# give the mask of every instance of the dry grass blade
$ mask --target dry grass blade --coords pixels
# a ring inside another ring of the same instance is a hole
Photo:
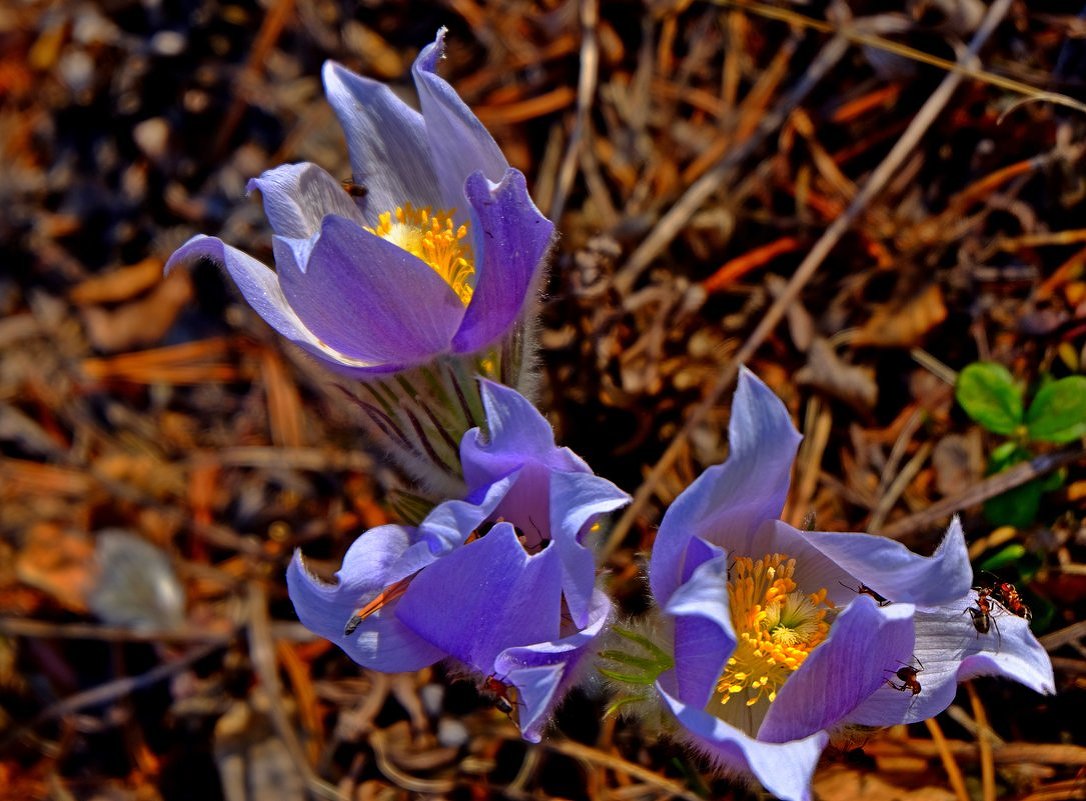
[[[255,580],[248,583],[249,645],[250,655],[255,672],[263,685],[270,702],[270,714],[277,733],[285,746],[295,767],[304,778],[311,796],[329,801],[347,801],[337,789],[315,774],[309,762],[282,701],[283,691],[279,677],[279,667],[268,613],[266,593],[262,584]]]
[[[616,286],[623,295],[629,294],[640,275],[677,235],[714,192],[730,179],[736,167],[766,141],[770,134],[778,128],[843,57],[848,49],[847,41],[839,36],[825,45],[808,67],[799,83],[771,110],[765,113],[755,131],[746,139],[729,150],[718,163],[694,183],[659,221],[651,232],[631,255],[616,277]]]
[[[628,775],[656,788],[669,793],[674,797],[692,801],[705,801],[700,796],[684,789],[676,783],[661,776],[656,772],[627,761],[621,758],[575,742],[566,740],[555,740],[542,743],[547,749],[563,754],[593,766],[605,768]]]
[[[972,683],[967,681],[965,685],[977,727],[977,740],[980,754],[983,801],[995,801],[996,797],[995,774],[993,749],[989,734],[989,729],[986,711],[975,688]]]
[[[937,748],[948,777],[949,782],[959,801],[971,801],[962,773],[953,755],[947,746],[947,741],[937,721],[933,718],[924,721],[934,743]]]
[[[949,73],[918,112],[906,131],[860,189],[844,214],[837,218],[820,238],[797,269],[785,289],[775,301],[703,401],[686,422],[678,435],[653,468],[635,494],[634,499],[616,523],[604,548],[604,556],[608,555],[621,543],[633,522],[645,506],[655,487],[682,450],[685,439],[703,421],[710,410],[736,378],[740,364],[751,358],[773,330],[826,257],[870,202],[888,183],[945,106],[964,78],[959,73]],[[974,58],[1010,8],[1011,0],[998,0],[990,7],[962,60]],[[830,43],[841,41],[836,38]]]
[[[1044,101],[1086,113],[1086,105],[1063,94],[1048,92],[1015,80],[979,69],[967,63],[951,61],[884,38],[858,30],[852,26],[839,26],[799,14],[788,9],[783,9],[744,0],[713,0],[721,5],[738,7],[764,17],[781,20],[794,25],[843,36],[851,42],[879,49],[917,62],[934,66],[949,72],[955,73],[1025,96],[1025,100]]]
[[[260,71],[291,16],[295,5],[295,0],[277,0],[265,16],[246,63],[238,77],[234,98],[222,123],[213,148],[217,156],[223,153],[241,121],[248,102],[246,87],[259,77]]]
[[[582,40],[579,63],[579,75],[577,93],[576,114],[567,147],[557,174],[555,194],[550,207],[549,217],[553,220],[559,220],[573,184],[585,137],[589,116],[597,86],[599,61],[599,46],[597,36],[599,10],[597,0],[587,0],[579,4]]]
[[[226,382],[239,380],[240,373],[236,365],[226,361],[232,346],[229,340],[221,337],[117,355],[112,357],[84,359],[81,366],[83,373],[91,379],[99,381],[124,381],[143,384],[159,383],[182,384],[198,384],[210,382]]]
[[[989,477],[959,495],[933,504],[924,510],[892,523],[880,532],[884,536],[894,539],[904,539],[920,531],[940,523],[955,513],[976,505],[1032,480],[1043,476],[1060,467],[1086,458],[1086,448],[1075,451],[1045,454]]]

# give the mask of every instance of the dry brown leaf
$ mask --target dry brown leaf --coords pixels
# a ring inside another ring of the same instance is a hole
[[[894,301],[878,306],[864,326],[857,332],[852,341],[856,346],[895,347],[910,347],[918,345],[926,334],[945,320],[947,313],[942,291],[937,284],[932,283],[927,286],[924,291],[902,302]]]
[[[945,787],[937,785],[912,788],[904,788],[890,783],[875,773],[844,766],[832,766],[815,774],[812,784],[816,796],[824,801],[908,801],[955,801],[955,794]]]
[[[981,478],[983,471],[983,457],[979,429],[973,427],[967,435],[949,434],[939,441],[932,454],[932,461],[935,471],[935,481],[938,491],[945,497],[955,496],[964,492]]]
[[[41,523],[31,527],[15,563],[16,576],[23,582],[50,594],[67,608],[82,613],[88,612],[87,598],[98,581],[93,542],[83,533],[64,529],[52,523]]]
[[[89,307],[82,312],[89,338],[96,349],[106,352],[115,352],[157,343],[171,327],[177,315],[191,300],[193,293],[191,279],[185,270],[177,270],[168,275],[146,298],[126,304],[115,310],[108,310],[98,307]]]
[[[72,289],[69,297],[74,304],[81,306],[110,303],[119,303],[135,298],[163,281],[163,261],[153,256],[133,265],[122,267],[84,281]]]
[[[877,401],[878,389],[872,369],[848,364],[839,358],[826,339],[816,338],[811,343],[808,353],[808,364],[796,373],[795,380],[801,385],[812,386],[841,400],[860,411],[870,411]]]
[[[305,783],[291,759],[286,747],[274,733],[274,728],[266,710],[267,700],[255,693],[252,702],[237,700],[217,722],[213,737],[213,751],[223,789],[223,796],[229,801],[306,801]]]

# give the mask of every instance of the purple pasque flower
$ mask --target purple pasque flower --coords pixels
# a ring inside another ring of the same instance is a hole
[[[478,353],[510,332],[531,300],[554,229],[531,202],[522,173],[509,167],[497,144],[448,83],[434,73],[444,48],[444,28],[416,59],[413,70],[422,113],[406,105],[384,84],[356,75],[337,63],[326,63],[323,74],[327,95],[345,131],[355,181],[365,189],[346,192],[340,182],[314,164],[290,164],[273,169],[250,182],[250,189],[260,189],[274,234],[275,271],[217,238],[197,235],[173,254],[166,267],[204,257],[223,264],[251,306],[280,334],[344,372],[361,377],[377,376],[428,362],[441,355]]]
[[[662,615],[663,649],[673,656],[655,682],[655,694],[677,722],[674,735],[695,745],[724,769],[756,778],[771,792],[784,799],[809,799],[810,778],[831,731],[853,724],[882,725],[924,719],[948,707],[958,680],[987,673],[1006,676],[1042,692],[1053,692],[1052,664],[1021,618],[993,612],[1000,634],[977,632],[966,609],[977,602],[963,532],[956,520],[933,555],[922,558],[895,541],[871,535],[800,531],[777,519],[784,503],[799,437],[782,402],[750,372],[743,370],[735,396],[729,429],[730,454],[727,462],[707,469],[668,509],[657,535],[649,570],[650,585]],[[902,669],[921,686],[917,696],[900,682]]]
[[[416,528],[389,524],[364,533],[349,549],[333,586],[310,575],[298,553],[287,571],[289,593],[302,624],[340,646],[353,660],[366,667],[385,672],[414,670],[446,658],[480,678],[494,679],[514,689],[517,718],[526,739],[538,740],[554,705],[577,678],[579,666],[612,614],[609,598],[595,587],[595,560],[585,541],[599,517],[629,502],[628,495],[597,475],[569,449],[556,447],[550,426],[528,401],[509,388],[484,380],[479,383],[490,436],[485,438],[477,428],[466,433],[460,448],[468,496],[439,504]],[[375,608],[347,635],[343,629],[360,608]]]

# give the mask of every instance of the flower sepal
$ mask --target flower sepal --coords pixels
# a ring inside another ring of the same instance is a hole
[[[349,383],[335,382],[360,411],[359,419],[374,446],[383,452],[420,490],[403,494],[404,503],[396,505],[405,522],[418,523],[444,497],[463,497],[467,490],[460,459],[460,443],[466,432],[473,429],[488,430],[485,411],[477,378],[482,377],[522,385],[527,382],[521,372],[523,357],[519,332],[513,332],[497,346],[479,354],[441,357],[428,364],[409,368],[381,378]]]

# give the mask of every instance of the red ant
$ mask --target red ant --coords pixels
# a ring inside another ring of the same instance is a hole
[[[879,607],[884,607],[892,603],[892,602],[869,587],[861,583],[857,588],[853,589],[851,586],[839,581],[838,583],[847,588],[859,594],[867,595],[874,599]]]
[[[397,581],[386,587],[367,603],[355,611],[348,620],[344,628],[344,636],[350,636],[361,624],[366,619],[405,594],[416,574],[414,573]],[[476,528],[465,540],[464,545],[468,544],[484,536],[486,532]]]
[[[914,655],[913,657],[919,666],[919,668],[915,668],[910,665],[905,665],[899,668],[895,673],[896,677],[901,681],[900,685],[895,684],[892,680],[888,679],[886,683],[894,689],[903,692],[907,690],[910,691],[912,696],[920,695],[922,687],[917,678],[918,673],[925,669],[921,661]]]
[[[480,690],[495,697],[495,707],[504,714],[512,718],[516,706],[518,702],[513,698],[510,697],[511,688],[492,674],[485,679],[480,687]]]
[[[362,607],[354,612],[347,622],[344,629],[344,636],[350,636],[361,624],[364,620],[378,611],[388,604],[402,596],[407,590],[415,573],[388,586]]]
[[[1010,612],[1028,621],[1032,621],[1032,614],[1030,609],[1022,600],[1021,596],[1014,585],[1008,582],[997,582],[994,589],[990,591],[991,596]]]

